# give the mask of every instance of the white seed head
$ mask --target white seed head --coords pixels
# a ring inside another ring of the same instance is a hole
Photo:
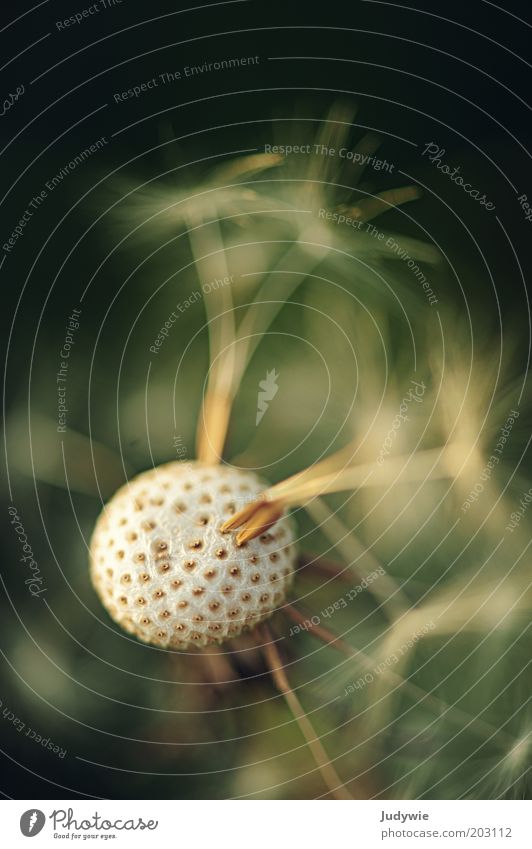
[[[220,527],[230,516],[263,491],[265,484],[253,473],[224,466],[207,466],[198,462],[172,462],[141,474],[120,489],[104,508],[96,524],[90,548],[92,582],[109,614],[123,629],[147,643],[184,650],[212,645],[237,636],[270,616],[283,601],[292,582],[296,555],[292,522],[286,517],[281,518],[269,531],[238,548],[234,533],[222,533]]]

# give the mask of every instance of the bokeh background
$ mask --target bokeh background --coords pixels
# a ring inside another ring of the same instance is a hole
[[[162,651],[127,638],[108,618],[88,580],[87,545],[102,504],[128,477],[163,461],[194,458],[195,431],[209,360],[203,298],[187,307],[156,356],[149,349],[175,304],[184,302],[204,278],[190,247],[182,211],[191,195],[229,180],[216,170],[270,144],[304,144],[341,137],[351,149],[369,132],[381,137],[378,155],[394,165],[391,173],[368,168],[356,189],[352,167],[330,157],[299,156],[243,180],[250,197],[230,197],[222,213],[236,218],[222,224],[238,317],[269,270],[291,268],[303,277],[258,346],[237,396],[224,456],[276,482],[355,440],[358,462],[373,462],[413,376],[428,388],[397,436],[396,450],[415,453],[459,440],[461,472],[449,478],[331,495],[296,513],[304,562],[319,557],[344,571],[340,582],[302,567],[293,598],[366,658],[334,651],[307,633],[293,634],[281,610],[272,623],[292,683],[352,795],[362,798],[522,798],[530,795],[530,532],[532,512],[524,498],[530,488],[529,315],[530,228],[517,197],[531,193],[529,113],[531,25],[526,4],[454,3],[414,8],[370,1],[303,8],[297,3],[228,2],[179,11],[173,3],[124,1],[62,31],[55,22],[75,13],[72,4],[51,0],[32,10],[30,4],[4,11],[2,89],[6,97],[23,83],[26,92],[0,119],[3,245],[34,195],[78,153],[104,135],[107,143],[49,193],[10,252],[2,251],[5,445],[0,721],[3,795],[15,798],[315,798],[328,794],[303,739],[250,637],[227,653],[226,681],[215,676],[207,658]],[[385,212],[373,223],[408,246],[436,291],[439,305],[432,308],[406,264],[389,258],[375,241],[336,225],[318,229],[317,207],[338,208],[372,194],[412,184],[424,187],[420,200]],[[259,56],[257,65],[196,75],[117,103],[113,94],[183,67],[240,56]],[[58,434],[56,380],[66,323],[74,308],[82,308],[68,370],[67,434]],[[445,149],[444,158],[492,201],[496,212],[485,211],[420,154],[430,141]],[[31,597],[7,506],[14,504],[42,573],[46,594]],[[519,408],[500,461],[469,510],[461,507],[480,478],[512,410]],[[272,367],[279,373],[279,391],[258,428],[255,424],[258,383]],[[322,613],[381,564],[388,577],[327,618]],[[434,625],[384,674],[374,671],[429,622]],[[270,276],[272,298],[283,297],[284,278]],[[46,749],[28,729],[61,750]],[[522,507],[522,517],[510,531],[511,516]],[[354,687],[370,671],[373,681]]]

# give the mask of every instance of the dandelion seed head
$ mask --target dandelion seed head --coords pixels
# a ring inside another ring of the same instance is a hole
[[[296,555],[292,522],[283,517],[269,533],[238,547],[233,536],[220,529],[236,505],[241,506],[260,493],[264,485],[254,474],[222,466],[210,466],[196,462],[165,464],[140,475],[120,489],[105,507],[97,523],[91,544],[91,579],[104,605],[111,616],[122,628],[147,643],[184,650],[207,647],[235,637],[269,617],[284,600],[292,582]]]

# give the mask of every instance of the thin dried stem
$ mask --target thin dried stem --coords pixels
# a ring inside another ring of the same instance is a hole
[[[196,435],[197,455],[199,461],[209,465],[216,465],[221,462],[222,455],[228,429],[231,411],[231,399],[226,392],[221,392],[214,387],[209,386],[204,396],[200,413]]]
[[[264,335],[286,302],[305,279],[323,260],[329,249],[323,246],[322,252],[308,254],[304,253],[305,232],[303,230],[298,240],[293,243],[274,268],[266,274],[254,298],[247,308],[238,327],[238,352],[232,390],[234,396],[238,388],[242,377],[256,349]]]
[[[235,327],[231,284],[226,284],[209,288],[204,299],[208,325],[210,366],[207,387],[199,417],[196,438],[196,454],[199,461],[211,464],[220,463],[228,427],[231,404],[231,391],[235,361]],[[210,222],[189,221],[189,240],[199,274],[204,275],[209,282],[217,278],[230,278],[226,260],[224,243],[213,203]]]
[[[238,675],[231,662],[231,655],[227,652],[215,646],[211,646],[208,652],[203,652],[193,657],[195,663],[200,659],[205,671],[204,680],[211,684],[214,689],[222,689],[233,684]]]
[[[516,741],[504,731],[477,717],[471,716],[461,709],[447,703],[441,699],[432,695],[395,672],[391,668],[387,668],[381,673],[398,687],[403,687],[419,704],[424,703],[432,707],[439,716],[445,715],[458,723],[462,728],[464,724],[472,727],[476,727],[486,738],[497,737],[505,741],[506,745],[515,745]],[[358,660],[369,671],[375,670],[377,663],[376,659],[355,648],[321,624],[315,625],[311,622],[312,614],[297,608],[293,605],[287,604],[282,608],[286,615],[298,625],[304,624],[307,632],[324,643],[340,651],[344,656]]]
[[[235,540],[240,545],[258,536],[275,523],[287,508],[304,505],[315,498],[325,494],[371,486],[390,486],[396,483],[424,482],[459,475],[465,454],[464,447],[454,443],[446,446],[388,459],[381,466],[376,463],[345,467],[345,463],[347,449],[343,449],[320,463],[267,489],[253,502],[237,513],[221,527],[223,531],[241,528]],[[328,473],[323,473],[324,468],[331,469],[340,464],[344,466]]]
[[[287,616],[293,620],[298,625],[305,624],[307,631],[326,645],[330,645],[337,649],[346,656],[360,660],[363,665],[367,667],[375,665],[369,657],[359,650],[355,649],[342,639],[336,635],[330,630],[320,624],[313,624],[310,612],[303,612],[291,604],[284,604],[283,610]]]
[[[264,494],[268,501],[282,503],[285,508],[300,505],[311,499],[320,495],[369,486],[384,486],[396,483],[408,483],[456,476],[457,468],[453,446],[448,446],[416,452],[412,454],[389,458],[381,465],[374,463],[353,466],[303,481],[285,481],[270,488]]]
[[[313,575],[317,574],[327,578],[342,581],[352,586],[353,580],[353,569],[343,566],[342,564],[327,558],[310,554],[305,554],[299,557],[299,568],[298,575],[304,575],[309,572]],[[360,579],[363,577],[356,572],[355,577]]]
[[[281,164],[284,160],[284,156],[280,154],[256,153],[246,156],[241,156],[234,160],[220,166],[213,172],[212,179],[215,184],[221,184],[230,183],[235,180],[243,180],[260,173],[263,171]]]
[[[353,798],[338,775],[299,700],[289,683],[282,661],[268,626],[263,625],[262,630],[264,638],[263,652],[275,685],[284,697],[305,739],[322,777],[331,794],[335,799],[344,800],[349,800]]]
[[[350,181],[353,185],[357,185],[361,178],[367,166],[367,158],[376,152],[381,145],[381,141],[378,136],[371,132],[365,134],[355,146],[353,150],[354,157],[349,163],[349,171]]]
[[[237,391],[241,378],[260,340],[284,304],[299,286],[330,253],[332,245],[314,245],[316,229],[312,219],[307,228],[302,227],[299,237],[278,262],[276,267],[265,276],[258,292],[246,311],[238,329],[239,347],[234,376],[233,393]],[[351,216],[366,221],[393,207],[415,199],[421,194],[417,187],[409,186],[380,193],[374,197],[364,199],[350,209]],[[338,150],[347,140],[348,129],[355,115],[352,107],[339,103],[333,105],[316,139],[317,144],[330,147],[335,140]],[[350,183],[355,186],[366,167],[365,157],[371,155],[380,145],[380,140],[373,133],[367,133],[356,146],[354,151],[360,155],[358,164],[350,164]],[[311,157],[308,175],[308,187],[311,195],[322,190],[321,182],[324,175],[324,157]],[[280,275],[279,297],[275,291],[271,291],[271,282],[277,283]],[[306,243],[308,237],[311,250]]]
[[[351,583],[353,578],[360,581],[371,572],[378,572],[378,580],[368,583],[367,589],[379,603],[392,620],[403,614],[409,607],[409,601],[399,586],[374,555],[364,546],[350,529],[346,527],[339,517],[333,513],[322,499],[316,497],[306,507],[307,512],[316,523],[319,529],[343,557],[348,566],[344,573]],[[353,566],[359,563],[364,566],[364,571]]]
[[[408,186],[399,188],[387,190],[378,194],[373,197],[366,198],[360,201],[353,207],[349,207],[341,211],[355,219],[367,222],[390,209],[411,201],[419,199],[421,195],[421,191],[415,186]]]
[[[220,462],[228,428],[232,404],[246,368],[260,340],[283,305],[297,287],[331,251],[331,245],[316,245],[314,222],[308,225],[308,246],[305,226],[275,269],[266,275],[259,290],[236,331],[230,286],[224,286],[205,297],[209,327],[210,369],[207,390],[199,420],[196,440],[198,459],[211,464]],[[191,223],[198,225],[189,229],[190,242],[196,261],[201,260],[203,266],[216,266],[209,275],[216,277],[221,272],[222,276],[228,276],[223,241],[213,201],[211,208],[203,209],[201,218]],[[363,199],[352,210],[352,216],[367,221],[390,208],[417,198],[420,192],[415,186],[386,191],[374,197]],[[253,154],[218,168],[218,177],[224,181],[243,179],[280,164],[284,158],[277,155]],[[352,114],[351,108],[341,104],[335,104],[321,130],[320,138],[339,137],[346,133]],[[379,141],[371,134],[361,140],[356,150],[374,152]],[[270,290],[270,280],[278,281],[279,272],[284,272],[278,298]],[[314,192],[323,163],[320,158],[319,168],[314,178],[309,173],[309,185]],[[222,307],[214,316],[216,306]],[[210,221],[204,226],[208,214]]]

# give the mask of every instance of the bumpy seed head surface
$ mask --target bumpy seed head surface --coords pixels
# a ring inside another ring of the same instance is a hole
[[[184,650],[212,645],[237,636],[268,617],[284,600],[293,578],[296,555],[292,522],[285,517],[259,538],[237,548],[234,533],[221,533],[220,526],[233,514],[261,492],[266,486],[255,474],[222,466],[208,466],[195,462],[173,462],[141,474],[120,489],[106,505],[97,522],[90,547],[92,581],[108,613],[124,630],[150,644]]]

